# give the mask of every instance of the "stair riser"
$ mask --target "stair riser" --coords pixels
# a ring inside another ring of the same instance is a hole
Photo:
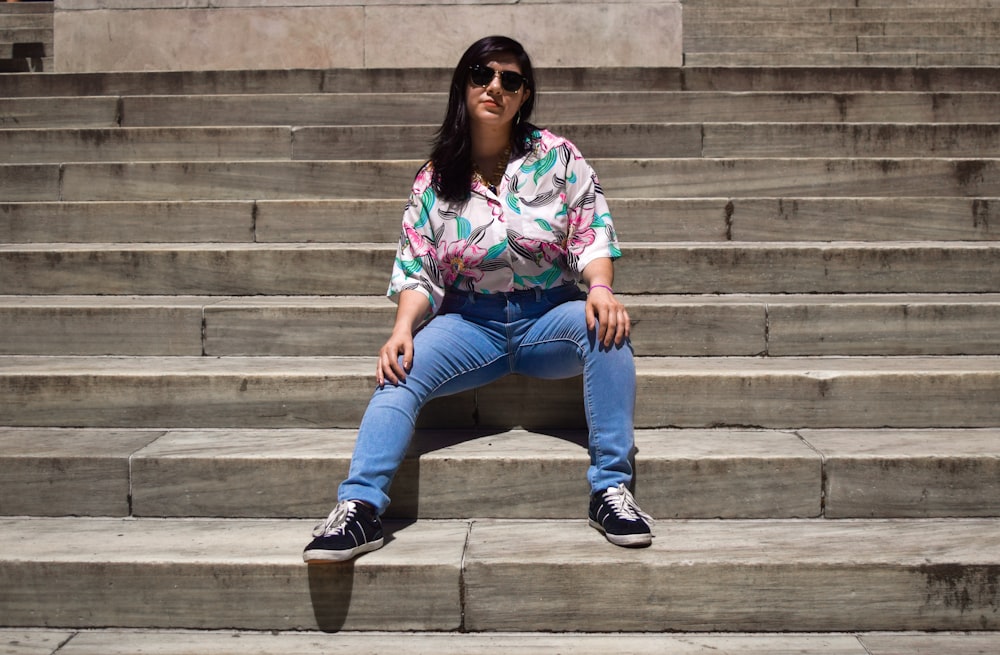
[[[733,53],[765,53],[779,59],[786,53],[824,53],[898,53],[916,57],[916,53],[934,53],[927,56],[936,56],[949,53],[997,54],[1000,50],[996,36],[893,36],[848,34],[841,36],[803,36],[756,35],[726,36],[723,44],[717,35],[700,37],[687,35],[684,40],[685,54],[718,52]]]
[[[5,243],[186,243],[190,242],[271,243],[321,242],[334,243],[395,243],[399,237],[403,198],[392,200],[340,200],[192,202],[0,203],[0,239]],[[1000,222],[1000,198],[797,198],[613,199],[608,200],[620,238],[625,242],[650,241],[951,241],[996,241]]]
[[[932,70],[835,68],[829,62],[821,68],[787,69],[769,64],[741,68],[729,62],[718,67],[653,68],[573,68],[541,69],[536,72],[541,91],[606,91],[643,89],[649,91],[746,91],[750,90],[819,91],[1000,91],[1000,83],[994,71],[973,66]],[[256,94],[369,93],[416,93],[439,92],[448,87],[451,71],[436,69],[340,69],[335,70],[213,71],[128,73],[57,74],[42,76],[9,76],[3,79],[6,97],[89,96],[129,95]],[[963,21],[978,20],[975,16],[963,12]],[[740,20],[727,8],[727,20]],[[986,15],[978,18],[989,21],[997,18]]]
[[[896,122],[921,123],[991,123],[996,121],[997,93],[900,93],[896,94],[796,92],[743,94],[718,92],[596,92],[588,93],[550,92],[541,97],[532,120],[543,127],[553,123],[604,123],[613,115],[616,122],[767,122],[779,117],[782,122],[883,122],[889,114]],[[0,98],[0,128],[95,128],[193,126],[388,125],[439,124],[447,97],[441,94],[411,94],[400,100],[400,94],[315,94],[287,96],[259,95],[198,96],[80,97],[68,102],[66,98]]]
[[[318,295],[380,295],[386,292],[386,279],[395,251],[394,246],[234,249],[156,247],[145,249],[0,249],[0,286],[9,294]],[[949,247],[902,244],[895,248],[859,245],[786,245],[777,249],[768,246],[654,245],[634,244],[616,267],[620,272],[616,290],[627,293],[985,293],[1000,291],[996,274],[998,247],[988,244]]]
[[[646,372],[640,359],[636,427],[706,427],[720,425],[776,428],[819,427],[989,427],[1000,423],[1000,375],[995,371],[938,371],[884,372],[839,372],[817,376],[805,371],[757,373],[733,371],[699,374],[690,371]],[[347,373],[331,369],[328,374],[261,374],[249,366],[245,372],[141,375],[125,371],[100,373],[23,373],[9,368],[0,376],[0,424],[12,426],[193,427],[357,427],[372,388],[371,373]],[[421,426],[444,428],[521,425],[554,428],[583,428],[584,418],[579,377],[555,386],[531,379],[509,378],[476,391],[434,401],[421,413]],[[546,405],[523,404],[524,394],[550,397]]]
[[[893,68],[966,67],[980,67],[986,70],[995,69],[1000,63],[1000,53],[993,52],[983,53],[972,52],[940,53],[880,52],[813,52],[791,53],[734,53],[719,51],[685,54],[685,65],[702,68],[727,66],[746,67],[767,66],[812,68],[825,66],[878,68],[883,67]]]
[[[435,127],[360,126],[356,127],[153,128],[96,130],[0,130],[0,152],[6,152],[4,164],[83,162],[157,161],[220,162],[249,161],[418,159],[427,156]],[[900,125],[884,124],[847,125],[825,124],[655,124],[637,125],[551,125],[552,130],[569,138],[589,157],[669,158],[810,157],[871,157],[888,158],[937,156],[946,158],[967,157],[1000,157],[1000,125]]]
[[[327,305],[308,302],[279,305],[193,299],[189,302],[103,307],[59,301],[48,307],[42,302],[0,308],[1,355],[274,356],[362,356],[374,354],[388,337],[396,307],[389,302]],[[639,297],[624,298],[633,323],[632,342],[638,356],[754,356],[765,352],[772,356],[857,355],[1000,355],[1000,302],[936,302],[915,297],[897,302],[872,303],[828,298],[828,304],[760,300],[650,303]]]
[[[980,22],[938,22],[929,24],[925,21],[901,22],[881,21],[859,22],[800,22],[760,21],[744,22],[734,21],[688,24],[684,25],[685,39],[696,38],[745,37],[756,36],[760,38],[820,36],[863,36],[918,37],[932,34],[938,37],[1000,37],[1000,17],[996,20]]]
[[[950,197],[1000,196],[1000,167],[995,159],[596,159],[591,160],[611,198],[769,197]],[[363,199],[405,198],[420,162],[408,160],[377,162],[225,162],[32,165],[0,166],[1,189],[7,202],[51,200],[219,200],[340,198]]]
[[[996,431],[805,430],[798,433],[716,430],[639,431],[635,489],[645,510],[657,518],[751,518],[990,517],[1000,513],[995,494],[1000,466]],[[181,431],[22,429],[0,430],[2,485],[0,515],[289,518],[325,516],[333,504],[336,482],[346,477],[355,436],[354,430],[207,430]],[[394,482],[388,517],[434,519],[471,517],[577,519],[585,513],[587,453],[585,432],[569,432],[558,437],[519,431],[420,432]]]

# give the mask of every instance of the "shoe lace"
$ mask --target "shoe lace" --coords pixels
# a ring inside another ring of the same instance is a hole
[[[325,521],[316,525],[313,531],[313,537],[339,535],[344,534],[348,521],[354,517],[356,509],[356,503],[349,501],[344,501],[337,504],[330,513]]]
[[[604,499],[609,505],[615,513],[618,518],[629,520],[643,520],[648,524],[653,524],[653,519],[638,506],[637,502],[631,493],[622,482],[616,487],[609,487],[604,495]]]

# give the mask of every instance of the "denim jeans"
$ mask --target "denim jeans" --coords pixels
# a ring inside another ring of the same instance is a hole
[[[583,374],[584,403],[589,434],[590,464],[587,477],[593,493],[621,483],[630,484],[632,476],[631,456],[634,444],[633,421],[635,395],[635,370],[631,346],[627,339],[619,346],[604,347],[596,341],[596,332],[586,330],[585,295],[575,284],[544,291],[529,291],[500,294],[446,295],[440,313],[415,334],[412,368],[399,386],[389,383],[374,392],[360,426],[348,477],[339,487],[338,500],[363,500],[383,513],[389,504],[389,486],[407,451],[419,410],[431,399],[479,387],[512,373],[543,379],[561,379]]]

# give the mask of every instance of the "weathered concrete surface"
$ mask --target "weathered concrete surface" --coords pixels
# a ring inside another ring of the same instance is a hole
[[[801,436],[823,454],[826,472],[825,511],[828,518],[860,517],[1000,516],[1000,432],[996,429],[965,431],[932,431],[920,430],[898,431],[800,431]]]
[[[116,244],[0,245],[0,284],[8,294],[267,295],[383,295],[396,247],[392,244]],[[623,293],[652,294],[691,293],[709,294],[770,293],[986,293],[997,291],[996,264],[1000,247],[996,242],[802,243],[668,243],[624,244],[628,255],[619,261],[617,290]]]
[[[157,431],[62,429],[51,430],[0,428],[0,515],[62,516],[67,515],[94,516],[129,516],[130,475],[129,459],[133,453],[152,442],[163,433]]]
[[[660,522],[651,548],[624,552],[616,547],[595,548],[586,542],[586,522],[569,522],[564,525],[478,521],[473,525],[465,567],[466,626],[472,630],[522,630],[529,615],[537,629],[641,631],[690,630],[920,630],[933,626],[943,630],[996,629],[998,593],[996,582],[1000,530],[995,520],[746,522]],[[632,603],[629,612],[609,612],[606,607],[613,592],[606,577],[594,573],[612,567],[617,585],[628,599],[643,598],[643,603]]]
[[[465,522],[426,522],[388,527],[387,547],[343,566],[306,567],[300,553],[310,538],[311,521],[30,519],[0,519],[0,609],[7,625],[87,627],[107,626],[278,630],[321,629],[329,631],[385,629],[439,631],[457,630],[461,622],[460,574],[468,527]],[[73,534],[74,549],[64,548],[66,534]]]
[[[650,0],[640,3],[584,3],[553,0],[524,3],[497,2],[486,6],[457,2],[426,2],[418,5],[365,3],[357,4],[325,0],[279,4],[260,2],[218,3],[151,3],[140,0],[63,0],[55,15],[56,70],[63,72],[106,71],[307,68],[321,69],[334,68],[453,66],[466,46],[484,35],[483,15],[489,15],[489,33],[509,34],[522,41],[538,66],[678,66],[682,64],[681,3],[677,0]],[[629,39],[620,38],[625,25],[629,31]],[[255,47],[242,47],[249,38]]]
[[[356,427],[372,390],[373,359],[365,357],[237,357],[217,358],[193,357],[109,358],[8,356],[0,359],[0,423],[13,426],[187,427]],[[638,392],[636,419],[637,427],[681,427],[750,426],[773,428],[886,427],[991,427],[1000,423],[1000,359],[995,356],[969,357],[873,357],[867,358],[649,357],[637,358]],[[435,400],[423,413],[421,425],[440,428],[521,426],[549,429],[584,427],[580,378],[553,383],[513,375],[472,393]],[[522,403],[525,397],[547,397],[547,403]]]

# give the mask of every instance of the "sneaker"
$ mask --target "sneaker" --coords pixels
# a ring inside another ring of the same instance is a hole
[[[347,561],[363,553],[381,548],[383,544],[383,534],[381,520],[370,507],[358,501],[349,500],[338,503],[325,521],[317,526],[313,531],[314,538],[303,552],[304,562],[312,564]]]
[[[652,518],[641,510],[630,492],[623,483],[615,487],[610,487],[602,493],[592,494],[589,512],[589,522],[591,526],[602,532],[612,544],[627,547],[641,547],[650,545],[652,540],[651,528]]]

